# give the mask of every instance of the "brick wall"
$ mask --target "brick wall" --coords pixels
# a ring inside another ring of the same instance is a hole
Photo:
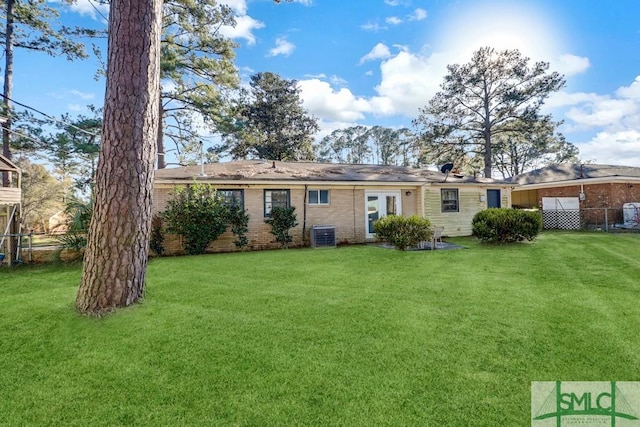
[[[622,208],[625,203],[636,202],[640,202],[640,185],[636,183],[618,183],[587,184],[583,186],[585,196],[584,200],[580,202],[581,214],[581,219],[584,226],[595,225],[601,225],[607,222],[610,224],[621,223],[623,220]],[[572,185],[563,187],[539,189],[538,194],[540,206],[543,197],[579,197],[581,189],[580,185]],[[605,215],[605,208],[607,211]]]
[[[264,222],[264,189],[290,189],[291,204],[296,210],[298,225],[292,230],[293,240],[292,246],[303,246],[303,229],[304,231],[304,245],[310,245],[310,230],[313,225],[330,225],[336,227],[336,239],[338,244],[364,243],[366,241],[365,186],[308,186],[306,189],[329,190],[330,203],[326,205],[306,205],[306,224],[304,220],[305,185],[287,185],[259,186],[251,185],[234,185],[218,186],[217,189],[244,189],[244,200],[245,208],[249,214],[249,221],[247,237],[249,242],[246,250],[260,250],[280,247],[270,232],[270,226]],[[417,200],[419,192],[415,186],[401,189],[403,214],[410,215],[417,213]],[[172,185],[157,185],[154,189],[154,213],[162,212],[171,196]],[[217,240],[210,245],[209,252],[228,252],[238,250],[233,243],[236,237],[228,230]],[[166,235],[164,245],[167,254],[183,254],[180,236]],[[389,188],[381,188],[380,191],[387,191]],[[366,190],[374,190],[368,186]]]
[[[606,183],[604,184],[589,184],[583,186],[584,190],[585,198],[581,203],[581,208],[622,208],[624,203],[636,202],[640,202],[640,185],[628,183]],[[544,197],[579,197],[581,188],[579,184],[573,186],[539,189],[538,194],[541,207],[541,199]]]

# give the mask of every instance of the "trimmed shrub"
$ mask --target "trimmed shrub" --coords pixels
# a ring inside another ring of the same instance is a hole
[[[403,216],[389,215],[378,220],[374,224],[374,231],[378,239],[395,246],[401,250],[405,250],[411,246],[415,247],[422,241],[427,241],[431,239],[433,233],[433,229],[430,221],[417,215],[413,215],[409,217]]]
[[[530,241],[535,239],[542,227],[542,219],[540,213],[536,211],[529,211],[504,208],[490,208],[477,213],[472,220],[472,234],[484,242],[495,243],[503,243],[523,241],[525,239]]]
[[[280,243],[283,248],[287,248],[289,243],[292,242],[293,238],[289,233],[291,228],[295,227],[297,224],[295,211],[295,207],[286,208],[274,207],[271,212],[270,217],[264,221],[272,227],[270,233],[276,237],[276,241]]]
[[[208,246],[227,230],[228,209],[224,205],[223,200],[210,185],[195,183],[185,187],[176,189],[174,198],[168,201],[167,208],[162,214],[162,219],[167,223],[167,232],[181,235],[184,239],[184,249],[187,254],[204,254]]]

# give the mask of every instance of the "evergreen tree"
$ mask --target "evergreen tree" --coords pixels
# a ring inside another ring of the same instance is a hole
[[[122,0],[112,0],[110,7],[107,80],[101,150],[96,174],[95,199],[92,218],[90,223],[82,277],[76,300],[76,307],[83,313],[99,315],[119,307],[129,306],[139,300],[144,294],[150,236],[155,152],[159,124],[160,80],[160,41],[162,17],[162,5],[160,0],[144,0],[133,2]]]
[[[319,128],[316,120],[303,108],[297,81],[284,79],[274,73],[266,72],[254,74],[251,78],[249,92],[243,94],[237,105],[237,117],[235,126],[227,136],[225,149],[229,150],[232,156],[237,159],[250,157],[274,160],[310,160],[314,158],[312,139]]]
[[[83,44],[73,40],[72,34],[75,32],[66,27],[57,25],[59,14],[58,10],[49,6],[47,0],[2,0],[0,4],[5,13],[4,20],[0,21],[0,43],[4,42],[4,51],[5,61],[2,106],[1,110],[3,131],[2,133],[3,155],[10,159],[12,154],[11,145],[11,131],[13,119],[12,102],[13,84],[14,48],[20,48],[35,52],[41,52],[53,56],[64,55],[70,60],[87,58]],[[3,185],[7,186],[7,177],[3,176]],[[66,0],[62,0],[63,5],[69,2]]]
[[[421,132],[427,158],[434,159],[448,157],[452,160],[468,155],[482,157],[484,165],[484,177],[492,177],[494,153],[496,145],[496,136],[504,133],[523,134],[538,122],[552,123],[549,118],[540,114],[541,107],[548,96],[563,87],[564,81],[560,74],[548,72],[549,63],[537,62],[529,67],[529,59],[522,56],[518,50],[497,51],[487,46],[475,52],[470,62],[463,65],[449,65],[441,89],[420,112],[414,124]]]
[[[235,43],[220,34],[220,26],[235,26],[235,21],[232,10],[226,5],[217,4],[216,0],[169,0],[164,3],[163,10],[162,54],[161,59],[162,98],[160,106],[164,125],[160,127],[157,141],[158,149],[158,169],[166,167],[164,142],[171,141],[177,153],[176,158],[180,164],[188,164],[194,162],[200,152],[201,135],[225,129],[229,115],[226,91],[237,87],[238,83],[237,71],[233,64]]]

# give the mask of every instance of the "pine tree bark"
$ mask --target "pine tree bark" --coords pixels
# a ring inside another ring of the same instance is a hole
[[[3,106],[4,119],[2,125],[2,150],[3,156],[10,160],[11,158],[11,132],[12,120],[11,103],[13,80],[13,61],[14,25],[14,0],[7,0],[5,11],[6,15],[5,44],[4,55],[5,53],[5,61],[4,82],[3,89],[4,97],[2,102]],[[2,175],[2,187],[10,187],[9,173],[5,172]]]
[[[159,123],[157,135],[157,169],[162,169],[166,168],[166,156],[164,142],[164,125],[163,120],[164,114],[162,102],[162,97],[160,96],[158,100],[159,116]],[[162,93],[160,88],[160,94]]]
[[[110,4],[107,79],[101,150],[96,175],[94,211],[90,226],[81,282],[75,304],[79,311],[87,314],[100,315],[119,307],[130,306],[144,295],[152,206],[152,191],[157,133],[160,120],[159,113],[160,40],[162,5],[161,0],[112,0]]]

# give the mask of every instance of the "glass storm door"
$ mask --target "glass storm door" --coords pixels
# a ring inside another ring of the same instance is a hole
[[[375,237],[373,227],[375,221],[387,215],[401,215],[401,201],[400,192],[387,192],[381,193],[375,192],[366,192],[365,196],[366,200],[366,234],[367,238]]]

